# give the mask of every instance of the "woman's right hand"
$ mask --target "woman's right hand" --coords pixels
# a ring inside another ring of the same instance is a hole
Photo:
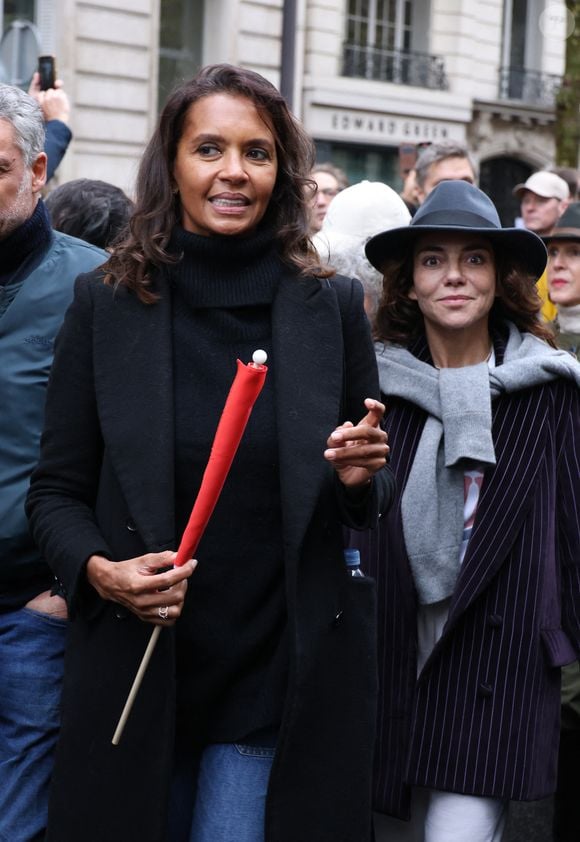
[[[177,553],[167,551],[159,553],[152,553],[122,561],[114,562],[95,554],[89,558],[86,567],[87,579],[103,599],[121,604],[145,622],[164,626],[173,625],[181,614],[187,589],[187,580],[197,565],[197,560],[190,560],[180,567],[173,568]]]

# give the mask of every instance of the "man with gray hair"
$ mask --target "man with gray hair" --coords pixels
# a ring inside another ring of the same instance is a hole
[[[466,146],[456,141],[440,141],[429,145],[422,148],[418,156],[415,167],[418,201],[422,204],[427,196],[442,180],[463,180],[476,185],[478,175],[476,165]]]
[[[43,114],[35,100],[18,88],[0,84],[0,360],[0,641],[0,839],[35,841],[44,837],[52,757],[59,727],[59,706],[66,624],[66,604],[53,585],[53,577],[34,546],[29,533],[24,507],[29,476],[37,461],[47,379],[52,360],[54,340],[72,296],[74,280],[79,273],[90,271],[104,261],[106,253],[80,240],[52,231],[40,192],[47,178]]]

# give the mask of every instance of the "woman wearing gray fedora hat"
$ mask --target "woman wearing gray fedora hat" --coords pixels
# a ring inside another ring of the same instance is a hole
[[[361,548],[364,570],[377,580],[379,599],[379,709],[374,784],[376,842],[499,842],[503,837],[509,800],[538,800],[555,789],[560,700],[560,667],[575,660],[580,652],[580,470],[580,365],[567,353],[554,348],[548,331],[538,318],[540,303],[534,283],[547,263],[544,244],[536,235],[523,229],[502,229],[494,204],[477,188],[462,181],[444,181],[432,192],[408,226],[372,237],[365,249],[369,260],[385,277],[375,325],[376,351],[398,497],[376,531],[351,540]]]

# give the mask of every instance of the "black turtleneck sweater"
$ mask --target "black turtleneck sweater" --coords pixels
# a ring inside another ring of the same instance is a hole
[[[16,295],[24,279],[40,261],[51,241],[52,233],[49,218],[43,201],[39,200],[31,217],[0,242],[0,317],[2,316]]]
[[[287,667],[286,610],[273,378],[270,374],[256,403],[219,500],[196,554],[200,564],[189,581],[185,610],[177,626],[178,654],[178,720],[190,723],[197,739],[206,742],[238,742],[263,730],[272,731],[279,725],[285,693]],[[170,272],[173,291],[176,484],[176,535],[181,536],[197,493],[220,415],[236,371],[236,360],[251,361],[253,351],[261,347],[268,353],[270,370],[276,365],[271,356],[271,305],[283,266],[267,230],[247,238],[200,236],[176,229],[170,248],[184,256]]]

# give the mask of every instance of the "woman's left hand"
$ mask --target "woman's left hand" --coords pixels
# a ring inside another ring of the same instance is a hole
[[[355,426],[348,421],[334,430],[327,441],[328,448],[324,453],[324,457],[333,464],[340,480],[346,486],[352,488],[369,484],[373,474],[385,466],[389,452],[386,432],[381,429],[380,423],[385,411],[385,406],[378,401],[368,398],[364,402],[368,412]]]

